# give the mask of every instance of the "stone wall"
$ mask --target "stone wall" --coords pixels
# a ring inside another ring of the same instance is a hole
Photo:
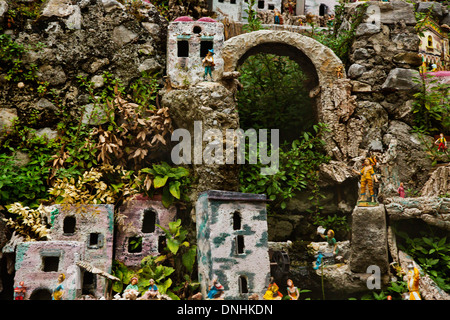
[[[166,34],[168,22],[161,16],[153,5],[143,2],[140,8],[133,12],[129,11],[120,3],[114,0],[103,0],[99,1],[81,0],[72,1],[64,0],[49,0],[43,4],[37,19],[27,21],[23,27],[14,25],[3,32],[10,35],[13,40],[28,47],[39,44],[40,49],[27,50],[22,60],[27,69],[31,64],[37,65],[37,83],[48,82],[47,94],[40,94],[36,92],[38,84],[24,80],[22,84],[12,81],[5,81],[6,70],[0,71],[0,105],[1,111],[0,125],[8,127],[15,116],[25,120],[32,112],[37,112],[41,120],[34,125],[35,129],[48,128],[55,131],[60,111],[53,101],[50,91],[54,90],[60,101],[74,118],[79,118],[82,107],[90,103],[88,94],[81,87],[77,77],[81,76],[94,83],[96,89],[102,89],[104,85],[102,74],[107,71],[115,78],[119,78],[125,86],[141,76],[141,72],[163,72],[165,65]],[[1,7],[7,6],[8,1],[0,0]],[[0,10],[0,16],[4,16],[7,11]]]

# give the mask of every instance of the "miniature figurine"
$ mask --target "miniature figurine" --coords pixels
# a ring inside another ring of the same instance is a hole
[[[318,254],[317,259],[315,264],[317,264],[312,268],[315,270],[319,269],[322,264],[323,259],[323,255],[321,251],[319,251]]]
[[[274,24],[280,24],[280,13],[275,7],[274,12]]]
[[[27,289],[28,288],[24,286],[24,282],[22,281],[20,281],[18,286],[14,289],[14,300],[24,300]]]
[[[280,299],[284,296],[279,291],[279,288],[275,282],[273,277],[271,277],[270,280],[268,288],[263,297],[264,300],[282,300]]]
[[[224,289],[224,288],[218,281],[217,277],[215,276],[213,279],[211,284],[208,289],[207,298],[209,299],[213,299],[218,298],[221,296]]]
[[[400,197],[405,198],[405,192],[403,184],[403,182],[401,182],[399,187],[397,191]]]
[[[204,80],[207,80],[208,73],[212,81],[212,69],[215,65],[213,55],[215,54],[213,49],[209,49],[206,56],[205,57],[202,61],[202,65],[205,67]]]
[[[65,279],[65,275],[66,274],[62,273],[58,276],[58,285],[53,291],[52,296],[52,300],[62,300],[62,298],[64,294],[65,293],[63,284],[62,283]]]
[[[287,282],[287,292],[290,299],[291,300],[298,300],[299,296],[299,291],[297,287],[295,287],[293,281],[290,279],[288,279]]]
[[[447,142],[443,133],[440,133],[440,137],[435,141],[435,145],[438,145],[438,151],[440,151],[445,152],[447,148]]]
[[[138,283],[138,279],[137,277],[133,277],[128,285],[124,291],[123,297],[126,299],[131,300],[136,300],[139,295],[139,291],[137,283]]]
[[[413,262],[409,262],[407,268],[408,268],[407,277],[407,284],[409,292],[409,300],[421,300],[421,298],[419,292],[419,281],[420,279],[419,270],[414,266]]]
[[[373,181],[378,182],[378,180],[371,164],[371,160],[367,158],[364,162],[364,166],[362,170],[359,172],[355,170],[352,170],[356,173],[360,174],[361,176],[360,197],[361,195],[360,201],[364,200],[364,199],[366,195],[366,186],[368,187],[370,195],[371,202],[376,202],[373,185]]]
[[[336,255],[338,251],[337,242],[335,238],[335,234],[333,230],[328,230],[326,237],[324,234],[317,232],[321,237],[327,241],[328,245],[332,247],[333,249],[333,254]]]
[[[154,279],[150,279],[149,282],[149,287],[147,291],[145,293],[143,297],[145,299],[158,299],[159,293],[158,287],[155,284],[155,283]]]

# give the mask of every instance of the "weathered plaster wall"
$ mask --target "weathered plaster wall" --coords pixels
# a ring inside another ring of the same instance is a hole
[[[201,194],[198,199],[196,206],[198,257],[198,273],[203,295],[207,295],[207,288],[214,276],[216,276],[225,289],[225,299],[246,299],[253,293],[263,295],[268,284],[270,269],[268,247],[267,219],[266,215],[265,202],[254,202],[262,199],[261,196],[237,193],[209,191]],[[248,293],[240,294],[239,281],[239,276],[243,276],[247,279]],[[237,211],[241,218],[240,228],[234,230],[233,215]],[[242,253],[238,252],[236,236],[243,236],[244,246]],[[229,200],[223,200],[214,199],[214,196],[228,196]],[[235,201],[229,199],[244,197],[248,199]]]

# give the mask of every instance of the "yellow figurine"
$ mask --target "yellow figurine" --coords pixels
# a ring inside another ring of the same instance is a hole
[[[409,292],[409,300],[421,300],[420,294],[419,291],[419,284],[420,276],[419,271],[414,265],[411,261],[408,265],[407,280],[407,284]]]
[[[65,292],[64,287],[62,284],[62,283],[65,279],[65,275],[66,274],[62,273],[58,276],[58,285],[54,290],[52,294],[52,300],[62,300],[62,298]]]
[[[359,174],[361,176],[360,197],[361,195],[360,201],[365,199],[366,192],[366,186],[369,190],[370,196],[370,198],[372,202],[376,202],[374,192],[373,185],[373,181],[378,182],[374,171],[370,159],[366,159],[364,162],[364,166],[362,170],[359,172],[355,170],[353,170],[354,172]]]
[[[263,297],[264,300],[281,300],[281,299],[283,295],[279,292],[279,288],[275,282],[274,281],[273,277],[271,277],[270,280],[269,286]]]

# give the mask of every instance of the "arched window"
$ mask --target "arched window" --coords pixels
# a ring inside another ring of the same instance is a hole
[[[433,47],[433,39],[431,35],[429,35],[427,39],[427,46],[429,47]]]
[[[76,218],[73,216],[68,216],[64,218],[63,225],[63,230],[64,234],[69,235],[71,235],[75,233],[76,222]]]
[[[248,293],[248,284],[247,279],[246,277],[241,275],[238,280],[239,290],[240,294],[243,294]]]
[[[236,210],[233,214],[233,230],[240,230],[241,228],[241,223],[242,221],[240,213],[237,211]]]

